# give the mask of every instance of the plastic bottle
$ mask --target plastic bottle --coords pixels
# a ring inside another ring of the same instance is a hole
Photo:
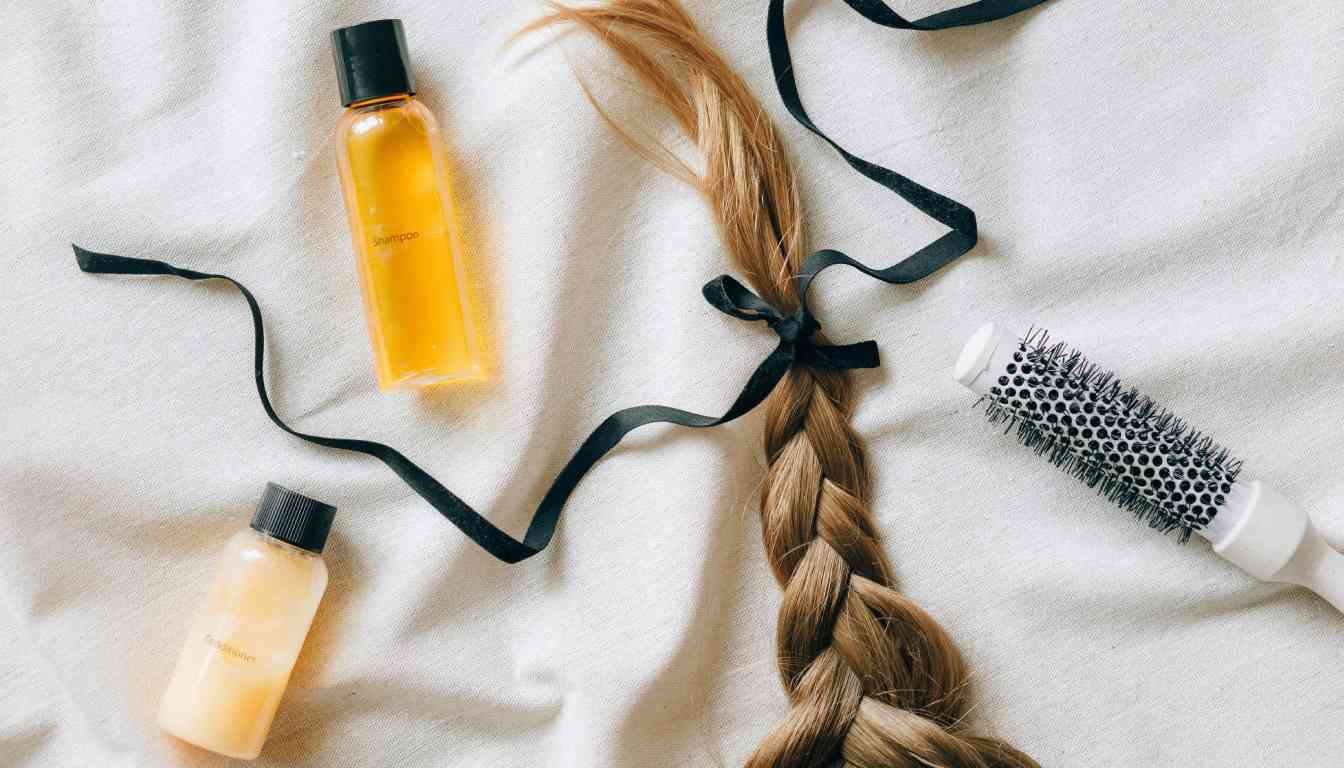
[[[482,378],[482,371],[465,288],[457,227],[454,217],[444,145],[434,116],[417,100],[402,23],[392,18],[335,30],[332,39],[342,103],[347,108],[337,127],[336,152],[352,239],[360,276],[367,322],[379,387],[385,391]]]
[[[159,727],[182,740],[233,758],[253,759],[260,753],[293,667],[327,584],[327,571],[321,555],[336,509],[269,482],[249,526],[230,538],[220,558],[213,586],[198,610],[162,700],[159,715]]]

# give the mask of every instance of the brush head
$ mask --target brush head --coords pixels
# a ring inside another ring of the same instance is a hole
[[[1021,442],[1163,533],[1178,530],[1182,542],[1208,526],[1227,503],[1242,465],[1229,452],[1136,390],[1124,387],[1112,373],[1105,371],[1062,342],[1051,342],[1045,329],[1033,329],[1023,337],[1006,337],[1001,331],[981,329],[958,361],[956,378],[982,395],[988,420],[1016,433]]]

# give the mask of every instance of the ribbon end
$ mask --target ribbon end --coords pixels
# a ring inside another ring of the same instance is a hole
[[[93,271],[97,254],[89,251],[72,242],[71,244],[77,263],[81,271],[88,272]]]
[[[191,279],[199,279],[211,276],[189,270],[181,270],[159,261],[134,258],[90,251],[72,242],[71,246],[76,258],[77,265],[82,272],[93,274],[153,275],[175,275]]]
[[[879,347],[875,341],[868,340],[862,342],[844,345],[808,345],[801,348],[800,361],[806,364],[839,370],[872,369],[880,366]]]
[[[877,368],[881,366],[880,355],[880,349],[877,343],[872,340],[859,343],[861,348],[859,365],[856,367],[867,368]]]
[[[729,276],[721,275],[702,285],[702,296],[712,305],[718,307],[725,297],[725,290],[722,282]]]

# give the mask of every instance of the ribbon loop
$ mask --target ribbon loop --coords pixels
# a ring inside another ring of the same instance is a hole
[[[710,305],[727,315],[749,321],[763,320],[769,324],[777,323],[782,317],[780,312],[730,275],[724,274],[706,283],[702,289],[702,294]]]

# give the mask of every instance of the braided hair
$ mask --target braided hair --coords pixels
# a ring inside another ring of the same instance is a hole
[[[767,401],[764,442],[768,466],[760,499],[765,552],[784,594],[777,627],[777,665],[791,708],[748,759],[747,768],[798,768],[841,764],[863,768],[921,767],[1040,768],[1030,757],[999,740],[971,733],[967,724],[967,670],[958,650],[934,619],[898,591],[866,498],[869,484],[862,442],[849,423],[851,380],[848,372],[795,365]],[[761,296],[787,314],[800,302],[794,276],[804,260],[798,189],[787,156],[764,109],[675,0],[606,0],[598,5],[575,7],[551,4],[549,13],[522,31],[568,22],[591,32],[650,88],[698,150],[703,164],[694,169],[665,147],[633,137],[588,96],[607,121],[637,151],[701,192],[712,208],[727,250]]]

